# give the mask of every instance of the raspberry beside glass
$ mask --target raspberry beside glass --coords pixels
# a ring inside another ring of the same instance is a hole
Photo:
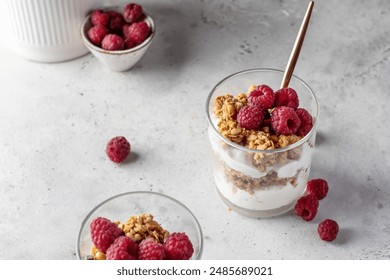
[[[315,132],[318,116],[318,109],[316,97],[308,86],[300,79],[293,77],[290,83],[290,89],[277,90],[284,75],[282,71],[267,69],[253,69],[234,74],[221,81],[210,93],[207,103],[207,112],[209,123],[208,132],[212,149],[214,153],[214,175],[218,192],[223,201],[232,209],[246,216],[263,217],[279,215],[293,208],[296,202],[304,193],[310,170],[312,152],[314,148]],[[262,110],[249,109],[254,106]]]

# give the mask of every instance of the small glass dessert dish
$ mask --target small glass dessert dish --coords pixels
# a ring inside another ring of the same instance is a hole
[[[233,74],[219,82],[212,90],[206,102],[206,112],[208,119],[208,133],[213,153],[213,170],[218,193],[222,200],[228,207],[242,215],[252,217],[268,217],[280,215],[292,209],[299,198],[304,194],[310,170],[312,154],[314,147],[319,111],[316,97],[308,85],[296,76],[292,76],[289,87],[295,90],[296,94],[289,102],[290,91],[281,93],[277,91],[283,76],[283,71],[271,69],[252,69]],[[250,120],[250,109],[244,112],[249,107],[253,108],[257,101],[267,96],[261,90],[265,88],[269,89],[275,95],[269,100],[264,100],[268,105],[260,109],[253,109],[258,114]],[[293,116],[291,120],[282,119],[286,117],[284,110]],[[303,111],[306,117],[301,120],[297,120],[298,115]],[[291,125],[292,132],[284,133],[282,129],[289,129]],[[253,125],[254,122],[256,127],[244,127]]]
[[[203,236],[201,228],[198,221],[191,211],[182,203],[166,195],[160,193],[144,191],[137,191],[119,194],[104,201],[99,204],[87,215],[82,224],[78,234],[76,249],[77,258],[81,260],[100,260],[109,259],[110,249],[115,260],[115,253],[107,242],[107,236],[113,232],[112,228],[100,240],[93,236],[92,231],[97,232],[96,228],[99,227],[106,229],[114,225],[114,231],[118,231],[118,236],[113,237],[111,244],[115,243],[114,239],[129,238],[136,243],[137,251],[139,246],[139,257],[135,254],[128,259],[149,259],[147,258],[142,258],[141,253],[142,242],[152,240],[157,243],[162,248],[169,238],[176,234],[181,236],[185,234],[192,245],[191,256],[187,255],[185,259],[197,260],[201,258],[203,246]]]

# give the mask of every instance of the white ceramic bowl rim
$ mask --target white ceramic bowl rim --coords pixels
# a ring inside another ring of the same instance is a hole
[[[105,50],[91,43],[87,37],[86,32],[87,34],[87,30],[84,30],[85,25],[89,22],[91,14],[88,15],[84,20],[81,26],[81,35],[83,40],[88,46],[88,47],[93,49],[98,52],[106,54],[113,55],[125,54],[135,52],[143,48],[149,44],[152,40],[155,34],[156,29],[155,26],[153,19],[149,16],[147,12],[144,11],[145,16],[145,20],[150,24],[151,33],[147,39],[143,42],[141,44],[129,49],[124,50],[112,51]],[[113,7],[105,7],[101,10],[106,11],[115,10],[113,11],[118,11],[121,7],[117,6]]]
[[[95,211],[108,202],[113,200],[119,197],[135,194],[143,194],[159,196],[172,201],[188,211],[188,212],[195,222],[196,225],[199,232],[200,240],[198,258],[199,260],[201,256],[203,251],[203,233],[200,224],[198,220],[189,208],[179,201],[167,195],[161,193],[149,191],[135,191],[131,192],[126,192],[116,195],[105,200],[100,203],[92,209],[84,219],[81,225],[79,230],[78,235],[76,246],[76,251],[77,257],[80,261],[82,259],[80,255],[79,245],[81,240],[82,232],[87,222],[90,218],[95,212]]]
[[[206,104],[206,113],[209,124],[212,128],[214,133],[224,142],[229,145],[239,150],[251,153],[266,153],[270,154],[288,151],[293,149],[308,141],[307,140],[315,133],[318,122],[319,112],[319,106],[317,98],[311,88],[301,79],[294,75],[293,74],[292,79],[296,80],[302,84],[308,91],[312,97],[315,103],[316,109],[316,113],[314,117],[315,121],[313,126],[309,133],[300,140],[286,147],[270,150],[258,150],[244,147],[240,145],[233,142],[221,135],[213,123],[211,119],[209,108],[212,96],[216,89],[222,84],[226,81],[237,76],[248,73],[255,72],[270,72],[283,74],[283,71],[277,69],[267,68],[254,68],[237,72],[230,75],[226,77],[216,84],[211,91],[207,99]]]

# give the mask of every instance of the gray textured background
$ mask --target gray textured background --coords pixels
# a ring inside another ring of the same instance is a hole
[[[157,26],[156,38],[149,51],[135,68],[125,73],[114,73],[104,69],[92,55],[60,64],[38,64],[21,59],[0,45],[0,259],[74,259],[77,232],[84,217],[96,204],[112,195],[131,190],[151,190],[171,195],[186,204],[200,220],[205,238],[203,259],[390,259],[389,120],[387,111],[390,91],[390,1],[316,1],[314,12],[295,74],[307,82],[318,96],[321,110],[316,147],[313,159],[311,177],[321,177],[329,180],[330,194],[321,204],[318,216],[311,222],[304,222],[290,213],[273,219],[249,219],[228,211],[217,196],[212,176],[211,152],[206,133],[207,123],[204,111],[205,100],[212,87],[220,80],[231,73],[250,68],[265,67],[284,69],[308,1],[145,1],[138,1],[154,16]],[[104,151],[107,140],[116,135],[124,135],[130,140],[135,154],[130,162],[117,166],[108,160]],[[332,243],[321,242],[316,233],[317,224],[327,217],[338,221],[341,229],[338,239]]]

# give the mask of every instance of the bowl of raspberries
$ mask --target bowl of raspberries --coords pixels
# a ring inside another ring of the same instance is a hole
[[[195,260],[200,259],[203,246],[203,236],[201,228],[195,216],[185,205],[175,199],[161,193],[146,191],[136,191],[123,193],[110,198],[97,205],[86,217],[82,223],[77,239],[76,250],[78,259],[83,260]]]
[[[130,3],[122,7],[110,7],[93,10],[86,18],[83,22],[81,28],[81,34],[84,44],[97,59],[108,68],[114,71],[121,72],[126,71],[133,67],[143,56],[149,47],[156,31],[154,21],[144,10],[141,5]]]

